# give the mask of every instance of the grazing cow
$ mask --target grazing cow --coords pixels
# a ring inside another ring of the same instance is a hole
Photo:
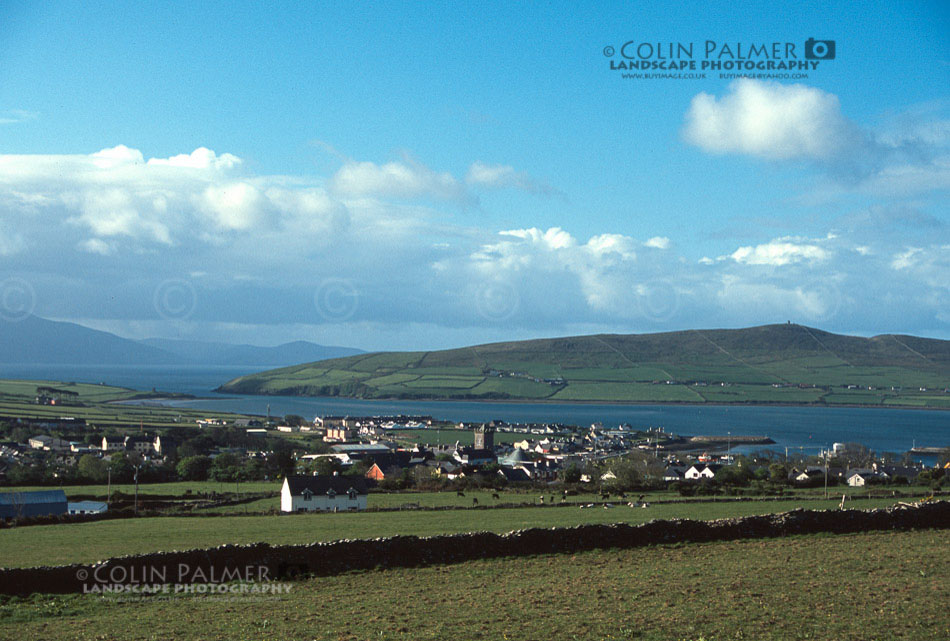
[[[539,498],[541,504],[544,504],[544,500],[545,500],[543,495],[542,494]]]
[[[601,499],[604,500],[609,499],[610,495],[609,492],[602,491],[601,494]]]
[[[492,498],[495,499],[499,499],[500,501],[500,497],[498,493],[497,492],[493,492],[492,494]]]
[[[621,500],[626,500],[626,498],[625,493],[621,492],[618,494],[618,498]]]
[[[463,491],[457,491],[457,496],[460,497],[465,497],[465,495]]]
[[[473,500],[473,506],[477,506],[478,505],[478,501],[477,497],[473,497],[472,502]]]

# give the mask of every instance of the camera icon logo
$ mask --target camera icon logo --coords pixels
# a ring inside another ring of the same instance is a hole
[[[810,38],[805,42],[804,53],[805,59],[814,60],[833,60],[836,56],[836,48],[834,40],[817,40]]]

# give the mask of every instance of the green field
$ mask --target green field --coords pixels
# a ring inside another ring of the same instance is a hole
[[[67,524],[27,526],[0,530],[0,567],[27,567],[97,561],[109,557],[137,553],[210,547],[226,543],[249,543],[296,544],[348,538],[369,538],[399,534],[423,536],[474,531],[504,532],[531,527],[563,527],[593,523],[641,523],[654,519],[690,518],[702,520],[779,512],[801,507],[808,509],[830,509],[838,506],[838,500],[803,500],[793,502],[775,501],[655,504],[648,508],[615,507],[582,509],[578,506],[468,509],[464,510],[371,512],[353,513],[201,517],[156,517]],[[862,509],[893,504],[896,499],[871,499],[853,503]]]
[[[763,403],[950,408],[950,341],[901,336],[865,338],[837,335],[789,323],[738,330],[696,330],[643,335],[600,335],[501,343],[443,351],[366,354],[273,370],[236,379],[221,387],[223,391],[248,394],[328,395],[370,398],[491,399],[672,403]]]
[[[236,485],[232,482],[200,481],[182,481],[163,483],[139,483],[138,488],[139,495],[185,496],[188,491],[195,495],[213,493],[235,493]],[[84,485],[64,486],[60,488],[45,486],[32,486],[0,487],[0,492],[27,491],[36,491],[54,489],[63,489],[67,497],[88,496],[105,499],[109,486],[105,484],[90,484]],[[253,481],[237,484],[237,490],[242,493],[280,492],[280,482]],[[111,488],[112,493],[120,493],[131,496],[135,490],[135,484],[122,484],[112,483]]]
[[[100,427],[117,426],[169,427],[194,426],[197,419],[215,417],[231,420],[242,416],[230,413],[170,407],[156,405],[122,404],[121,401],[140,400],[156,397],[172,397],[176,395],[138,391],[124,388],[93,384],[35,380],[20,380],[0,379],[0,416],[45,419],[58,419],[65,416],[82,419]],[[32,400],[36,395],[37,388],[43,386],[74,392],[78,395],[66,404],[53,406],[35,404]]]
[[[508,489],[498,491],[499,499],[493,499],[494,491],[466,489],[460,498],[455,490],[430,491],[371,492],[368,496],[368,508],[395,508],[404,506],[431,507],[471,507],[475,498],[481,506],[490,506],[501,503],[518,505],[539,503],[539,497],[543,494],[548,505],[553,500],[561,504],[562,496],[556,492],[542,492],[536,489]],[[183,481],[164,483],[141,483],[138,488],[140,498],[147,499],[154,496],[173,497],[184,500],[216,494],[232,500],[246,496],[269,493],[274,496],[249,505],[259,505],[260,512],[275,509],[279,506],[278,495],[282,486],[281,482],[270,481],[234,482],[199,481]],[[840,498],[843,494],[860,498],[890,498],[893,488],[883,487],[879,488],[834,486],[829,489],[829,496]],[[102,484],[62,486],[67,498],[74,499],[79,497],[106,500],[109,486]],[[648,490],[644,495],[646,502],[695,501],[696,499],[682,496],[674,490]],[[784,488],[784,497],[805,500],[821,499],[824,495],[823,488]],[[573,503],[601,502],[601,494],[592,492],[571,494],[562,500]],[[932,492],[929,487],[910,486],[899,489],[902,498],[918,498],[927,496]],[[136,489],[133,484],[112,484],[111,491],[114,498],[119,493],[130,498]],[[54,489],[49,486],[0,486],[0,492],[35,491]],[[243,505],[210,508],[216,511],[254,512],[254,510]],[[627,500],[638,496],[640,492],[629,492]],[[727,496],[716,500],[733,500]],[[612,495],[612,500],[617,501],[617,495]]]
[[[926,530],[692,544],[475,561],[452,565],[348,573],[292,583],[288,594],[261,601],[187,595],[122,599],[89,595],[46,596],[6,600],[0,607],[0,639],[99,640],[203,639],[361,641],[368,639],[431,640],[454,639],[505,639],[691,641],[822,639],[849,641],[940,639],[950,637],[950,555],[950,531]]]

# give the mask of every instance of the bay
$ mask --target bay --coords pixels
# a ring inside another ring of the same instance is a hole
[[[203,397],[192,400],[165,400],[163,404],[225,412],[280,416],[295,413],[308,419],[325,415],[366,415],[415,414],[456,421],[477,422],[499,419],[511,422],[556,422],[586,426],[598,421],[609,427],[627,423],[635,428],[662,427],[667,431],[682,435],[749,436],[768,436],[776,442],[771,449],[782,450],[787,447],[812,454],[837,442],[859,442],[878,452],[904,452],[915,446],[950,447],[950,412],[937,410],[852,408],[695,405],[647,405],[503,402],[366,400],[331,397],[241,396],[219,395],[212,391],[227,380],[263,369],[252,367],[151,367],[0,365],[0,377],[103,383],[137,389],[184,393]],[[734,450],[764,449],[760,445]]]

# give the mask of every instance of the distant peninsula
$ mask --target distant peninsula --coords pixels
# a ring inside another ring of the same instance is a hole
[[[452,400],[504,400],[566,402],[762,404],[950,409],[950,341],[902,335],[882,335],[869,338],[836,334],[790,323],[738,329],[691,330],[648,334],[608,334],[497,343],[429,352],[379,352],[307,363],[235,378],[218,388],[219,392],[256,395],[335,396],[369,399]]]

